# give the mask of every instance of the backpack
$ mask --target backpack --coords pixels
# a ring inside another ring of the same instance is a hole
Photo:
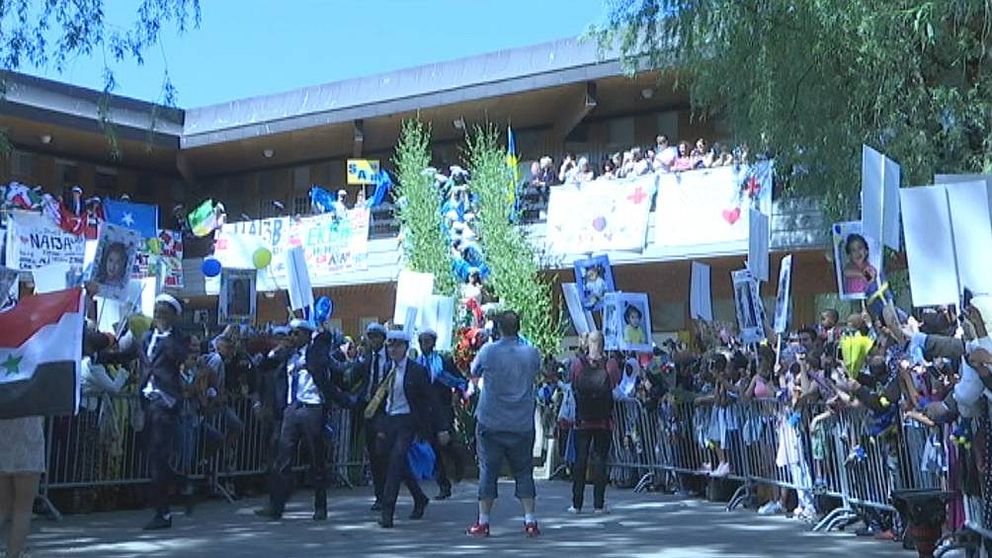
[[[591,368],[588,363],[583,361],[583,366],[581,371],[573,381],[573,388],[575,392],[576,408],[576,415],[579,422],[588,421],[604,421],[612,418],[613,404],[613,388],[608,374],[604,366],[597,368]]]

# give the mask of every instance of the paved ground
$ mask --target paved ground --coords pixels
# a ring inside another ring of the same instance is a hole
[[[173,530],[148,535],[140,530],[148,513],[128,512],[102,513],[66,517],[60,522],[38,520],[30,542],[38,556],[119,558],[136,556],[197,558],[218,556],[280,558],[335,556],[376,556],[383,557],[504,555],[537,556],[552,552],[559,556],[674,557],[737,557],[800,556],[812,558],[841,556],[912,557],[897,544],[860,539],[845,533],[822,534],[809,532],[804,524],[782,517],[762,517],[747,511],[726,512],[721,506],[694,499],[610,489],[607,496],[613,512],[609,516],[568,515],[570,485],[555,481],[539,483],[539,518],[544,535],[537,540],[523,537],[519,508],[515,500],[502,499],[493,516],[493,536],[485,540],[469,539],[462,532],[475,517],[475,487],[468,482],[456,487],[453,500],[431,503],[424,520],[416,522],[405,519],[412,505],[407,497],[402,496],[395,529],[385,532],[374,523],[376,516],[368,511],[370,500],[367,488],[332,492],[330,516],[326,523],[312,522],[308,494],[297,494],[282,522],[268,522],[257,519],[251,511],[261,500],[243,500],[234,505],[216,500],[199,506],[192,517],[176,516]],[[512,495],[512,484],[500,484],[501,494]],[[427,486],[430,495],[435,486]]]

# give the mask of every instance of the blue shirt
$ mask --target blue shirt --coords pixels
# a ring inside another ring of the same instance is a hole
[[[495,431],[516,432],[527,432],[534,429],[534,418],[535,402],[534,393],[535,379],[540,372],[542,363],[539,351],[534,347],[524,344],[516,337],[504,337],[498,341],[486,344],[480,350],[472,364],[472,374],[483,379],[476,415],[478,422],[487,428]]]

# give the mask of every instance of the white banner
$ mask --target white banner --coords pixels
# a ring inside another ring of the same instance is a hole
[[[83,266],[85,238],[63,231],[55,224],[50,216],[39,213],[23,211],[12,211],[8,219],[6,250],[6,266],[21,271],[31,271],[52,264],[66,264],[81,270]]]
[[[259,273],[257,287],[261,292],[287,289],[288,281],[285,253],[292,247],[302,246],[313,287],[329,286],[334,276],[343,272],[368,269],[368,239],[370,211],[366,208],[355,208],[347,211],[342,219],[331,213],[301,218],[284,217],[224,224],[217,234],[214,254],[224,268],[245,269],[254,267],[253,257],[259,248],[267,248],[272,254],[271,265]],[[207,294],[216,294],[219,289],[219,277],[205,279]]]
[[[559,253],[585,253],[621,250],[643,251],[646,241],[649,211],[656,188],[657,174],[624,180],[605,180],[553,187],[550,194],[547,221],[547,239],[552,248]]]
[[[742,251],[748,248],[750,209],[756,209],[767,215],[771,215],[772,166],[769,161],[750,166],[732,166],[660,175],[655,218],[655,244],[662,247],[680,249],[707,246],[712,247],[695,251],[700,254],[721,251]]]

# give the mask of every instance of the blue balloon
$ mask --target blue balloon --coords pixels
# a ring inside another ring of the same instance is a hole
[[[202,267],[201,269],[204,276],[212,278],[218,276],[222,270],[222,264],[215,258],[210,257],[203,260]]]
[[[326,296],[321,296],[315,303],[315,321],[319,324],[330,318],[333,312],[333,304],[330,298]]]

